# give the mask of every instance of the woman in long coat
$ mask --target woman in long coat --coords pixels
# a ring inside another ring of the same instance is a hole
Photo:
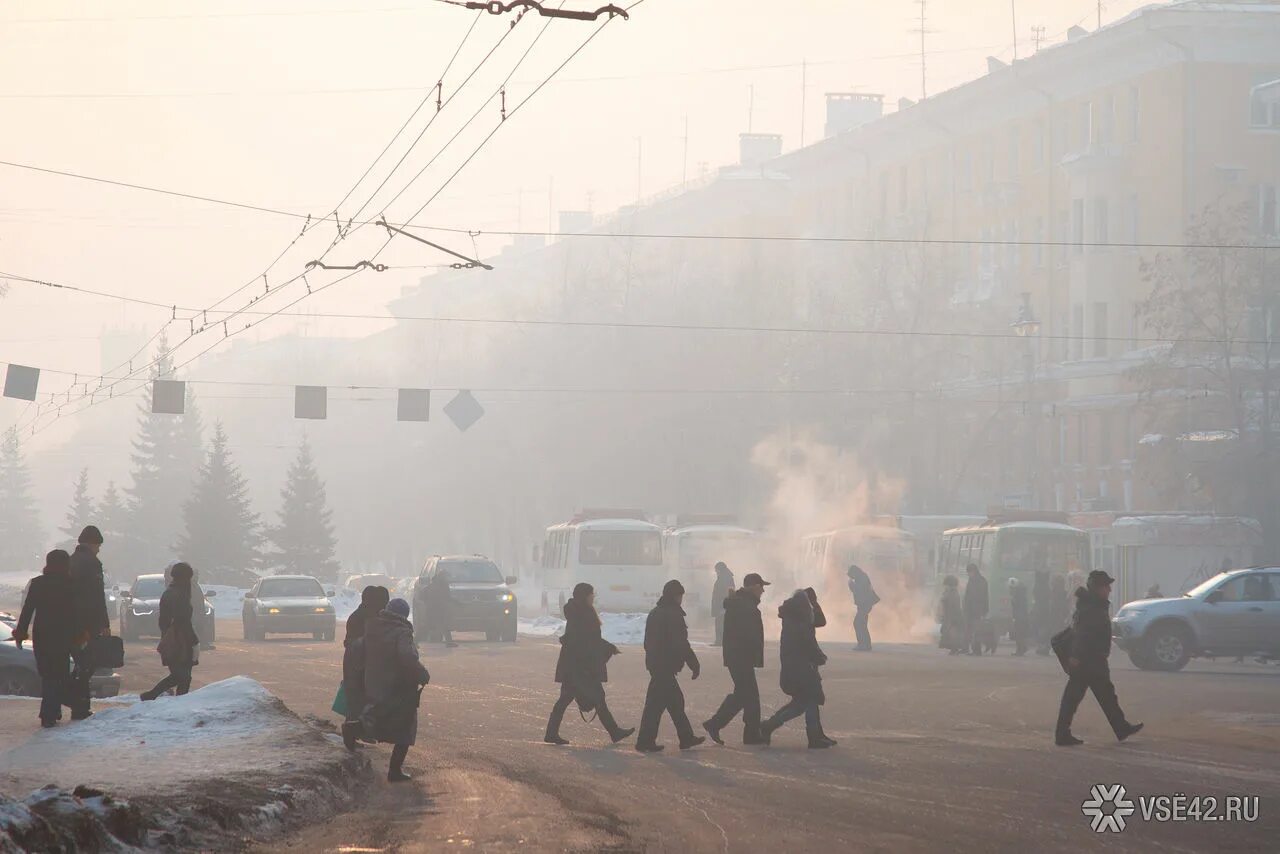
[[[194,628],[191,584],[194,573],[187,563],[177,563],[170,570],[170,582],[160,600],[158,611],[158,622],[162,637],[157,649],[165,666],[169,669],[169,675],[165,677],[150,690],[139,694],[142,701],[153,700],[173,688],[178,696],[189,692],[192,676],[192,669],[197,661],[197,652],[200,642]]]
[[[954,655],[960,654],[965,644],[965,623],[962,604],[959,592],[958,580],[955,575],[947,575],[943,581],[943,592],[939,603],[940,645]]]
[[[603,685],[607,680],[607,660],[620,652],[616,646],[602,638],[602,622],[594,607],[594,588],[588,583],[579,583],[574,589],[572,597],[563,608],[566,623],[555,673],[555,681],[561,685],[561,692],[549,717],[544,742],[563,746],[570,743],[559,735],[559,728],[567,708],[576,699],[583,713],[594,709],[614,744],[634,734],[634,728],[622,728],[616,722],[607,705]]]
[[[409,747],[416,742],[417,716],[421,687],[429,683],[429,673],[420,661],[413,636],[413,628],[409,621],[410,605],[403,599],[395,598],[374,618],[367,621],[363,640],[365,657],[364,676],[365,707],[362,722],[363,736],[393,745],[387,780],[391,782],[402,782],[411,779],[402,769]]]
[[[69,701],[70,655],[77,629],[72,600],[72,583],[69,576],[70,556],[65,550],[57,549],[48,553],[42,574],[32,580],[22,606],[20,617],[13,634],[18,646],[30,636],[42,690],[39,715],[43,728],[53,728],[62,717],[61,706]]]
[[[829,748],[837,743],[823,732],[819,708],[826,702],[819,669],[828,660],[816,641],[816,630],[827,624],[813,588],[797,592],[783,603],[778,612],[782,622],[780,645],[780,688],[792,699],[761,725],[761,735],[768,744],[773,732],[789,720],[804,714],[809,747],[813,749]]]

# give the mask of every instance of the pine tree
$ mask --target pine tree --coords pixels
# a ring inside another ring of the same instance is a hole
[[[200,416],[189,388],[185,415],[179,416],[151,413],[149,394],[139,408],[139,432],[134,441],[132,484],[126,491],[127,518],[118,547],[110,547],[114,562],[128,566],[139,572],[156,571],[172,560],[173,548],[183,529],[182,507],[191,494],[192,484],[203,459]],[[159,358],[151,373],[153,379],[173,379],[173,361],[167,350],[167,342],[162,338],[159,345]]]
[[[122,544],[128,521],[128,513],[120,494],[115,485],[114,481],[110,481],[98,505],[97,512],[97,524],[107,543]]]
[[[275,548],[267,557],[267,563],[279,574],[307,574],[328,581],[336,581],[340,566],[336,559],[336,542],[324,485],[315,468],[308,441],[304,438],[295,461],[288,470],[286,485],[282,492],[282,506],[279,513],[280,523],[269,531],[268,536]]]
[[[87,525],[96,524],[94,504],[88,490],[88,468],[83,468],[77,480],[71,504],[67,512],[65,525],[60,529],[72,544],[76,542],[80,533]]]
[[[9,429],[0,445],[0,566],[9,571],[37,569],[43,565],[43,535],[40,527],[39,514],[31,494],[31,480],[16,431]]]
[[[260,547],[262,542],[261,523],[257,514],[252,511],[245,479],[233,462],[227,446],[227,435],[218,421],[206,460],[202,466],[190,499],[183,507],[186,531],[175,548],[181,559],[193,565],[205,580],[216,583],[224,570],[256,569],[261,562]]]

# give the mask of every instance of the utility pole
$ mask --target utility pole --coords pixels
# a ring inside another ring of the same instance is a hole
[[[1034,51],[1037,52],[1040,50],[1046,29],[1042,24],[1031,27],[1033,36]]]
[[[753,133],[754,93],[754,84],[750,84],[749,89],[748,127],[748,133]]]
[[[636,199],[638,203],[642,197],[642,137],[637,137],[637,192]]]
[[[802,60],[801,108],[800,123],[800,148],[804,148],[805,144],[805,130],[807,83],[807,59]]]
[[[1102,0],[1097,0],[1096,6],[1097,12],[1097,28],[1101,30],[1102,24],[1102,7],[1103,5]]]
[[[687,184],[687,164],[689,136],[688,125],[688,117],[687,113],[684,117],[683,155],[682,153],[682,187]]]
[[[926,22],[927,0],[916,0],[920,8],[919,21],[919,27],[911,32],[919,34],[920,40],[919,56],[920,60],[921,86],[921,100],[927,98],[926,40],[927,29]]]
[[[1011,20],[1013,35],[1013,59],[1016,63],[1018,59],[1018,34],[1016,18],[1016,0],[1011,0]]]

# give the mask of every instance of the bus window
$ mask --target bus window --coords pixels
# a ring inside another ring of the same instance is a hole
[[[662,565],[661,533],[657,531],[634,531],[582,530],[579,536],[579,562],[584,565]]]

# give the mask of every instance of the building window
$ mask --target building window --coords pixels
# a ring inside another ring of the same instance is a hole
[[[1010,130],[1009,151],[1009,174],[1010,178],[1018,178],[1020,171],[1020,134],[1019,129],[1015,126]]]
[[[1078,303],[1073,305],[1072,313],[1071,344],[1070,360],[1077,361],[1083,359],[1084,345],[1084,304]]]
[[[1108,304],[1104,302],[1094,302],[1093,307],[1093,340],[1092,357],[1097,358],[1104,358],[1108,356],[1109,344]]]
[[[1079,255],[1083,254],[1084,240],[1085,200],[1079,199],[1073,199],[1071,217],[1071,241],[1073,248],[1073,254]]]
[[[1129,89],[1129,120],[1130,140],[1135,142],[1139,140],[1141,121],[1140,92],[1138,85],[1132,85]]]
[[[1259,184],[1258,189],[1258,235],[1275,237],[1280,234],[1280,212],[1277,207],[1277,186],[1273,184]]]
[[[1115,94],[1108,94],[1101,103],[1101,114],[1098,118],[1097,126],[1098,142],[1102,145],[1109,145],[1113,139],[1113,135],[1115,111]]]
[[[1032,236],[1034,244],[1032,248],[1034,266],[1038,268],[1043,268],[1044,264],[1044,221],[1043,217],[1037,216],[1034,221],[1034,228]]]
[[[1077,448],[1077,463],[1083,465],[1086,461],[1086,442],[1087,422],[1085,414],[1081,413],[1076,416]]]
[[[1250,125],[1255,128],[1280,129],[1280,103],[1276,103],[1277,90],[1280,90],[1280,77],[1273,72],[1254,76],[1254,84],[1250,93]]]
[[[1113,457],[1112,440],[1113,442],[1112,429],[1113,414],[1109,411],[1101,411],[1098,416],[1098,427],[1099,431],[1097,461],[1101,465],[1106,465],[1112,462]]]
[[[1093,241],[1096,245],[1094,250],[1105,250],[1105,244],[1109,243],[1110,236],[1109,227],[1109,210],[1108,199],[1104,196],[1098,196],[1093,199]]]
[[[1059,416],[1058,445],[1058,463],[1061,467],[1066,465],[1068,441],[1069,435],[1067,416]]]
[[[1054,238],[1058,266],[1064,266],[1067,262],[1067,245],[1070,241],[1069,228],[1069,213],[1065,210],[1058,210],[1057,215],[1057,220],[1055,225]]]
[[[1087,102],[1082,103],[1080,111],[1079,144],[1082,149],[1087,149],[1093,140],[1093,111],[1094,107],[1093,102]]]
[[[1044,120],[1038,120],[1035,124],[1035,128],[1033,140],[1033,162],[1036,169],[1042,168],[1045,164],[1047,158],[1047,154],[1045,150],[1047,137]]]
[[[985,147],[985,180],[988,185],[995,181],[995,146],[993,141],[988,140]]]

